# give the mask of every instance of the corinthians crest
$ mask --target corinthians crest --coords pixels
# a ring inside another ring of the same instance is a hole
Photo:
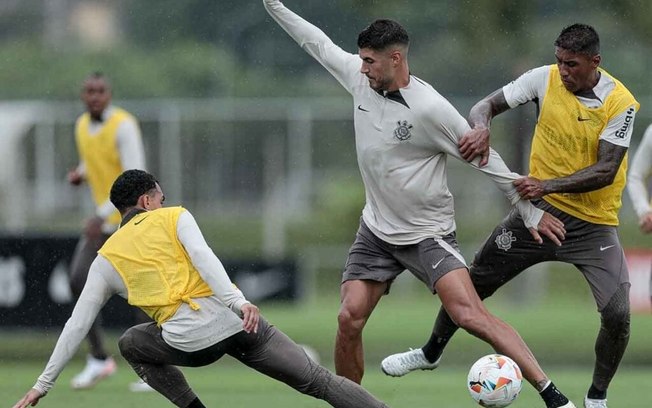
[[[512,243],[518,239],[512,235],[512,231],[508,231],[503,228],[502,233],[495,238],[495,242],[499,249],[506,251],[512,248]]]
[[[411,136],[411,130],[413,126],[406,121],[405,120],[403,121],[399,121],[397,122],[397,126],[394,131],[394,137],[400,141],[404,141],[410,138]]]

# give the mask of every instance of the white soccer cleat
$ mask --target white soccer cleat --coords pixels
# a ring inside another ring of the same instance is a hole
[[[114,374],[117,370],[117,366],[113,358],[109,357],[105,360],[99,360],[89,355],[87,358],[87,362],[84,369],[71,380],[71,388],[78,390],[91,388],[101,380]]]
[[[138,379],[140,380],[133,382],[129,384],[129,387],[130,391],[135,392],[149,392],[154,391],[154,389],[142,379]]]
[[[584,407],[587,408],[607,408],[607,399],[591,399],[585,396],[584,401]]]
[[[424,352],[420,349],[411,349],[406,352],[394,354],[389,356],[382,360],[381,365],[382,370],[387,376],[399,377],[403,376],[414,370],[432,370],[438,367],[441,357],[433,363],[429,362],[425,357]]]
[[[558,408],[576,408],[576,407],[570,400],[568,403]]]

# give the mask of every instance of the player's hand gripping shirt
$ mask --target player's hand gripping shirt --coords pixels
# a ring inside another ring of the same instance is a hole
[[[387,242],[398,245],[413,244],[428,238],[438,238],[455,231],[453,198],[447,186],[446,163],[448,155],[464,161],[458,150],[458,141],[470,128],[467,122],[452,105],[428,84],[414,76],[410,76],[409,85],[395,92],[378,93],[369,86],[368,78],[360,72],[361,60],[358,56],[344,51],[333,43],[323,32],[286,8],[278,0],[264,0],[266,9],[284,30],[307,52],[325,67],[353,97],[355,135],[358,164],[365,187],[366,203],[363,212],[363,218],[368,227],[380,238]],[[487,174],[506,195],[512,204],[516,203],[528,226],[536,226],[542,214],[529,203],[521,200],[511,183],[520,175],[510,172],[496,151],[492,150],[489,165],[478,169]]]

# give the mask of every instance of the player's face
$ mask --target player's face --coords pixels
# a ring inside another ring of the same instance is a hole
[[[361,48],[359,51],[359,56],[362,61],[360,71],[362,74],[366,75],[369,81],[369,86],[376,91],[383,90],[392,90],[390,88],[393,82],[394,63],[391,52],[385,51],[379,51],[368,48]]]
[[[109,86],[105,80],[101,78],[89,78],[84,83],[81,95],[81,98],[85,105],[89,113],[93,118],[97,119],[101,118],[101,115],[108,105],[111,99],[111,91]]]
[[[597,74],[597,68],[600,62],[600,55],[591,56],[581,53],[576,53],[556,46],[555,54],[562,82],[566,89],[571,92],[575,93],[579,91],[584,91],[592,89],[596,85],[598,77]]]
[[[146,210],[153,210],[157,209],[162,208],[165,200],[165,197],[159,184],[157,182],[155,190],[152,194],[146,194],[144,200],[143,205]]]

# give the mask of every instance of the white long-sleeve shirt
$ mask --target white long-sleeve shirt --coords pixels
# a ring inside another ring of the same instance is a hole
[[[648,191],[647,184],[652,173],[652,124],[646,130],[631,163],[628,179],[627,189],[634,208],[639,219],[649,212],[652,212],[652,207],[650,203],[650,195]]]
[[[180,214],[177,224],[177,236],[203,280],[208,284],[215,295],[192,300],[200,306],[200,310],[192,310],[188,304],[183,303],[174,315],[161,326],[163,339],[171,346],[177,349],[188,352],[200,350],[210,346],[243,330],[243,323],[240,317],[242,306],[248,302],[240,291],[233,285],[221,263],[206,242],[194,218],[187,210]],[[69,319],[65,325],[46,367],[33,388],[44,394],[48,392],[67,363],[74,355],[104,304],[115,294],[127,299],[127,290],[121,277],[109,261],[99,254],[90,268],[87,281]]]
[[[328,70],[353,97],[355,135],[358,163],[365,188],[366,202],[363,212],[363,218],[368,227],[381,239],[395,245],[413,244],[428,238],[439,238],[455,230],[453,197],[447,186],[446,165],[447,155],[465,162],[458,150],[458,141],[470,128],[467,122],[449,102],[424,81],[410,74],[408,86],[391,93],[378,93],[370,87],[367,77],[360,72],[361,60],[359,56],[346,52],[337,46],[319,29],[289,10],[279,0],[264,0],[264,5],[271,16],[302,48]],[[492,150],[489,164],[481,168],[477,166],[478,159],[471,165],[491,178],[498,187],[518,209],[529,227],[537,225],[543,213],[528,202],[520,199],[512,183],[519,175],[510,171],[497,153]]]

